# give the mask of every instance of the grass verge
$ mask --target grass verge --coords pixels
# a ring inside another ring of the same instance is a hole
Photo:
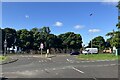
[[[0,56],[0,61],[3,61],[7,59],[7,57],[5,56]]]
[[[82,54],[81,54],[76,57],[82,60],[118,60],[118,56],[116,56],[113,54],[90,54],[88,55]],[[120,60],[120,55],[119,58]]]

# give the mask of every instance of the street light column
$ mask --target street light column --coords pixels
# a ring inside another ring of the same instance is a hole
[[[90,24],[92,28],[92,17],[93,13],[90,14],[90,19],[91,23]],[[91,49],[92,47],[92,38],[91,40]],[[91,35],[92,35],[92,34],[91,33]]]

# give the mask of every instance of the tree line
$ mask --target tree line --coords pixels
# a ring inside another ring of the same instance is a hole
[[[17,47],[21,48],[22,51],[28,51],[33,50],[35,51],[40,50],[40,44],[43,43],[44,45],[44,50],[46,51],[48,49],[55,51],[57,51],[61,53],[63,52],[65,53],[70,52],[74,50],[79,50],[84,49],[84,46],[82,46],[83,41],[82,40],[82,36],[80,34],[76,34],[73,32],[67,32],[59,35],[55,35],[51,33],[51,31],[49,27],[44,27],[40,28],[33,28],[30,30],[25,29],[17,30],[11,28],[7,28],[1,29],[2,31],[2,47],[4,51],[4,42],[6,38],[7,43],[7,47],[9,48],[17,46]],[[114,46],[116,46],[118,49],[120,46],[120,42],[119,44],[120,36],[120,32],[118,31],[112,31],[114,32],[110,32],[106,34],[106,36],[110,36],[110,38],[108,38],[105,42],[105,40],[102,36],[98,36],[93,39],[92,40],[92,46],[93,48],[97,48],[102,51],[102,50],[106,49],[111,48]],[[87,47],[91,48],[91,41],[90,41]]]
[[[43,43],[44,45],[44,49],[46,52],[46,49],[51,49],[49,50],[57,51],[61,53],[63,52],[65,53],[70,52],[74,50],[79,50],[80,52],[80,49],[84,49],[84,46],[82,46],[83,41],[82,40],[82,36],[80,34],[76,34],[73,32],[68,32],[58,35],[51,34],[51,31],[49,27],[44,27],[40,28],[33,28],[30,30],[25,29],[17,30],[10,28],[1,29],[2,31],[2,44],[3,46],[2,47],[4,51],[4,42],[6,38],[7,43],[7,47],[9,48],[17,46],[17,47],[21,48],[22,51],[28,51],[33,50],[35,51],[40,50],[40,44]],[[102,36],[98,36],[93,39],[92,40],[92,46],[94,49],[94,47],[99,49],[100,50],[104,50],[106,48],[112,48],[114,46],[119,47],[119,42],[116,42],[116,39],[118,39],[118,35],[120,32],[118,31],[116,31],[114,36],[113,38],[113,33],[111,32],[106,34],[106,36],[112,36],[109,38],[105,41],[105,40]],[[87,47],[91,48],[91,41],[90,41]]]
[[[34,51],[40,50],[40,44],[43,43],[44,45],[44,50],[53,48],[55,51],[58,50],[60,52],[64,51],[65,53],[67,50],[71,50],[75,49],[74,50],[82,48],[82,38],[80,34],[76,34],[73,32],[67,32],[63,34],[57,35],[51,34],[51,31],[49,27],[41,27],[43,28],[38,29],[40,28],[34,28],[30,30],[25,29],[17,30],[11,28],[7,28],[1,29],[2,31],[2,39],[3,51],[4,49],[4,42],[6,38],[7,43],[7,47],[10,48],[13,46],[14,48],[14,46],[18,46],[23,51],[36,50]]]

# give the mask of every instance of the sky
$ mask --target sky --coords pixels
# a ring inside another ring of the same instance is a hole
[[[111,32],[113,29],[117,31],[116,24],[118,21],[117,19],[118,15],[118,11],[116,7],[117,3],[109,2],[3,2],[2,5],[2,28],[4,28],[8,27],[13,28],[17,30],[22,29],[26,29],[30,30],[35,27],[40,28],[41,28],[44,26],[49,26],[51,30],[51,33],[57,35],[68,32],[73,32],[77,34],[81,34],[83,40],[83,44],[87,45],[92,38],[99,36],[103,36],[106,40],[108,37],[104,36],[107,34],[105,33]]]

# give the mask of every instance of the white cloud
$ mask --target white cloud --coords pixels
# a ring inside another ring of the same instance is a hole
[[[104,0],[101,2],[118,2],[120,0]]]
[[[77,25],[73,27],[76,29],[81,29],[85,27],[82,25]]]
[[[25,18],[29,18],[29,15],[25,15]]]
[[[99,29],[89,29],[89,32],[94,33],[102,31]]]
[[[58,21],[54,24],[54,26],[58,26],[59,27],[63,26],[63,23]]]
[[[118,0],[104,0],[101,2],[118,2]]]
[[[115,5],[115,7],[118,3],[117,4],[118,0],[102,0],[102,4],[109,5]]]

